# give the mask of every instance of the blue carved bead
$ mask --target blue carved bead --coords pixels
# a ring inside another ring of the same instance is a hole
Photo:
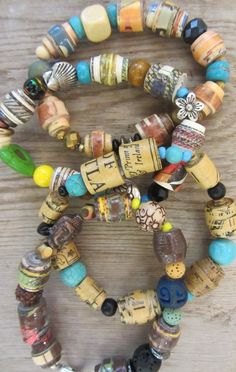
[[[209,246],[209,255],[211,259],[215,262],[220,265],[228,265],[232,263],[235,260],[236,256],[236,245],[233,241],[226,239],[220,238],[222,239],[216,239],[211,242]]]
[[[66,180],[65,186],[68,193],[71,196],[77,197],[85,195],[87,193],[87,189],[85,185],[82,177],[80,173],[76,173],[72,175]]]
[[[118,23],[117,22],[117,5],[113,3],[111,3],[107,5],[107,8],[106,8],[110,23],[113,28],[117,28]]]
[[[228,61],[223,60],[221,61],[215,61],[209,65],[208,66],[206,72],[206,80],[215,81],[222,81],[226,84],[229,80],[230,76],[230,66]]]
[[[82,84],[89,84],[92,82],[90,70],[90,66],[88,62],[84,61],[81,61],[77,64],[76,69],[77,73],[77,77],[78,81]]]
[[[82,22],[79,17],[75,16],[74,16],[69,19],[69,23],[73,29],[77,36],[79,40],[81,40],[85,39],[86,35]]]
[[[165,275],[165,276],[161,277],[157,286],[157,294],[160,304],[163,308],[179,308],[183,306],[184,306],[188,299],[188,293],[185,285],[182,279],[176,279],[174,280],[169,278]]]
[[[60,278],[64,285],[71,287],[74,287],[80,284],[87,275],[87,270],[85,266],[85,265],[78,261],[77,262],[60,271]]]

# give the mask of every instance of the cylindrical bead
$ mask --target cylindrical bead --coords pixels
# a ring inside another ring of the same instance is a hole
[[[91,133],[85,136],[84,141],[84,150],[85,154],[89,157],[97,158],[112,151],[112,139],[111,135],[106,133],[102,131],[92,131]]]
[[[179,191],[187,176],[187,173],[184,167],[185,163],[184,162],[180,162],[175,164],[170,164],[168,165],[159,172],[157,172],[153,179],[155,183],[171,191],[179,192],[177,191]]]
[[[54,366],[61,358],[61,345],[56,341],[54,341],[48,348],[41,352],[39,353],[35,353],[32,349],[32,359],[35,365],[39,366],[42,368],[48,368]]]
[[[160,262],[165,265],[182,261],[184,261],[186,255],[187,249],[187,243],[181,229],[174,228],[167,232],[159,231],[155,231],[153,237],[153,243],[154,251],[159,261]]]
[[[95,201],[95,211],[96,219],[103,222],[119,222],[123,220],[128,220],[133,218],[132,208],[131,204],[131,200],[126,193],[121,194],[115,194],[104,196],[98,197]]]
[[[75,238],[77,234],[79,234],[82,228],[83,222],[82,218],[78,215],[65,215],[59,219],[53,226],[50,230],[50,235],[48,238],[48,242],[51,247],[60,249],[66,244],[71,241]]]
[[[205,208],[205,213],[206,223],[210,231],[212,236],[217,237],[222,237],[222,238],[231,236],[235,234],[236,230],[236,207],[235,203],[233,199],[225,197],[219,200],[212,200],[207,202]]]
[[[119,32],[142,32],[144,28],[143,15],[143,1],[141,0],[119,0],[118,5],[118,24]]]
[[[113,86],[123,82],[124,81],[128,81],[128,67],[129,63],[128,59],[119,55],[115,54],[105,54],[93,57],[90,61],[90,65],[91,77],[93,81],[104,85]]]
[[[87,276],[79,285],[75,287],[76,294],[80,297],[80,299],[86,303],[94,309],[99,309],[107,297],[106,293],[103,288],[99,287],[96,282],[92,278]]]
[[[143,87],[145,78],[147,72],[151,66],[150,65],[147,61],[143,60],[136,60],[129,65],[129,73],[128,75],[129,83],[136,87]]]
[[[197,123],[190,120],[185,119],[183,122],[176,127],[172,134],[172,145],[175,145],[182,148],[182,149],[189,150],[193,152],[200,148],[204,144],[205,140],[205,127],[202,125]]]
[[[70,176],[79,172],[67,167],[57,167],[54,172],[51,180],[50,189],[52,191],[58,191],[58,188],[65,185],[66,181]]]
[[[54,269],[59,270],[57,269],[62,270],[73,264],[80,259],[80,254],[74,241],[70,241],[62,246],[60,250],[56,249],[54,249],[52,259],[52,264]]]
[[[117,301],[122,323],[129,324],[144,324],[152,320],[161,313],[161,308],[155,292],[154,290],[149,290],[145,291],[141,290],[137,290],[124,297],[120,297]]]
[[[81,20],[87,37],[91,42],[95,42],[95,43],[104,41],[105,40],[110,37],[112,29],[111,28],[110,22],[105,8],[100,4],[95,4],[85,8],[81,13]]]
[[[196,95],[197,99],[204,103],[205,106],[199,116],[199,121],[200,121],[207,117],[216,113],[220,108],[221,107],[224,95],[224,90],[217,84],[216,83],[211,81],[208,81],[196,87],[193,91]]]
[[[149,201],[145,202],[142,202],[137,210],[135,214],[136,222],[139,226],[141,230],[150,232],[161,229],[165,221],[166,213],[165,209],[156,202],[154,201]]]
[[[201,296],[216,288],[221,280],[224,276],[224,272],[220,265],[215,263],[208,257],[200,260],[194,263],[186,272],[184,281],[187,288],[191,294],[197,297]]]
[[[128,362],[124,359],[115,357],[115,358],[104,359],[102,363],[96,366],[94,371],[97,372],[108,372],[106,371],[113,372],[128,372],[127,366]]]
[[[42,217],[43,221],[44,222],[48,224],[52,224],[56,221],[62,216],[64,211],[66,210],[69,205],[69,198],[60,196],[58,192],[54,191],[49,193],[46,199],[43,203],[39,211],[39,217]]]

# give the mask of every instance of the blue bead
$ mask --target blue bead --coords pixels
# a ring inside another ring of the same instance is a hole
[[[170,146],[166,151],[166,159],[169,163],[173,164],[178,163],[182,160],[182,151],[179,147],[175,146]]]
[[[208,65],[206,72],[206,80],[215,81],[222,81],[225,83],[229,81],[230,75],[230,66],[228,62],[226,61],[216,61]]]
[[[161,278],[157,286],[157,295],[161,306],[164,308],[168,307],[173,308],[179,308],[183,306],[184,306],[188,299],[188,293],[186,287],[184,283],[181,279],[174,279],[176,280],[171,279],[166,275],[162,277]]]
[[[92,82],[91,77],[90,71],[90,67],[89,63],[85,61],[82,61],[78,63],[76,67],[77,74],[77,78],[80,83],[83,84],[89,84]]]
[[[87,275],[87,270],[85,266],[85,265],[78,261],[77,262],[60,271],[60,279],[63,283],[65,285],[70,287],[74,287],[80,284]]]
[[[210,258],[215,262],[220,265],[228,265],[232,263],[235,260],[236,256],[236,245],[233,241],[226,239],[221,238],[223,239],[216,239],[211,242],[208,249]]]
[[[189,162],[191,160],[192,156],[192,152],[189,150],[185,150],[182,155],[182,160],[185,162]]]
[[[80,173],[76,173],[72,175],[66,180],[66,181],[65,185],[66,189],[70,196],[78,197],[81,196],[85,195],[87,193],[87,189],[85,185],[82,177]]]
[[[193,295],[188,291],[188,296],[187,300],[188,302],[192,302],[194,300],[195,296]]]
[[[111,25],[113,28],[117,28],[118,23],[117,22],[117,5],[113,3],[109,3],[111,4],[108,4],[107,8],[107,12]]]
[[[144,194],[141,198],[141,203],[144,203],[150,201],[150,200],[149,196],[145,194],[145,196]]]
[[[159,146],[158,152],[159,150],[159,155],[161,159],[165,159],[166,155],[166,148],[162,146],[160,148]]]
[[[69,19],[69,23],[73,29],[77,36],[79,40],[81,40],[85,39],[86,35],[83,25],[79,17],[75,16]]]
[[[179,89],[176,94],[176,98],[184,98],[188,95],[189,91],[190,90],[186,87],[183,87],[179,88]]]

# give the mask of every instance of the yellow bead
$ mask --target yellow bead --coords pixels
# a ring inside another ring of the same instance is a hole
[[[141,203],[140,199],[136,198],[135,197],[132,201],[131,205],[133,210],[137,210],[139,207]]]
[[[111,28],[109,19],[106,10],[102,5],[98,4],[94,4],[94,5],[86,7],[82,12],[81,15],[81,19],[87,38],[92,42],[101,42],[107,39],[111,34]]]
[[[173,225],[169,222],[165,222],[162,227],[162,231],[164,232],[168,232],[173,229]]]
[[[182,262],[178,262],[174,263],[171,263],[166,265],[165,270],[168,276],[172,279],[178,279],[184,276],[186,268],[185,269],[185,264]]]
[[[51,166],[47,165],[42,165],[38,167],[37,167],[34,172],[33,177],[35,184],[40,187],[49,187],[54,170]]]

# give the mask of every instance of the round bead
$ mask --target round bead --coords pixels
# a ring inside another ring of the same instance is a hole
[[[80,173],[76,173],[72,175],[66,180],[65,186],[68,193],[71,196],[77,197],[85,195],[87,193],[87,189],[85,185],[82,177]]]
[[[133,86],[138,87],[143,87],[146,74],[150,67],[150,65],[147,61],[143,60],[138,60],[131,63],[131,65],[129,67],[128,80]]]
[[[150,201],[150,200],[149,196],[145,194],[145,196],[144,194],[141,198],[141,203],[144,203]]]
[[[190,161],[192,157],[193,153],[192,155],[192,151],[188,150],[185,150],[182,155],[182,161],[186,162],[186,163]]]
[[[161,159],[165,159],[166,157],[166,148],[164,146],[160,146],[162,147],[159,147],[158,152],[159,150],[159,154]]]
[[[42,165],[38,167],[37,167],[34,172],[33,177],[35,184],[40,187],[49,187],[54,170],[51,166],[47,165]]]
[[[176,98],[185,98],[189,93],[190,92],[188,88],[183,86],[177,91],[176,96]]]
[[[157,202],[161,202],[167,199],[169,194],[168,190],[157,184],[158,183],[153,182],[149,187],[148,189],[148,193],[149,199]]]
[[[175,263],[171,263],[166,265],[165,270],[169,278],[170,277],[172,279],[177,279],[181,278],[185,274],[186,268],[184,263],[182,262],[177,262]]]
[[[206,80],[215,81],[222,81],[226,84],[229,80],[230,76],[230,66],[228,61],[224,60],[217,60],[219,61],[215,61],[207,66],[206,75]]]
[[[169,222],[168,221],[164,223],[161,230],[164,232],[168,232],[172,230],[173,229],[173,225]]]
[[[213,199],[214,200],[218,200],[222,198],[226,195],[226,190],[225,185],[219,182],[217,185],[207,190],[208,192],[209,197]]]
[[[28,78],[31,79],[39,76],[43,76],[43,74],[51,69],[51,68],[50,64],[46,61],[38,60],[40,61],[36,61],[29,66],[28,73]]]
[[[42,223],[38,226],[37,231],[40,235],[45,236],[49,236],[50,234],[50,229],[53,225],[52,224],[48,224],[43,222],[44,223]]]
[[[33,100],[39,100],[43,98],[47,90],[47,86],[43,78],[41,77],[37,77],[29,79],[24,83],[24,93],[28,96]]]
[[[184,306],[187,301],[188,296],[186,287],[184,283],[181,279],[177,279],[175,280],[171,279],[166,276],[163,276],[159,281],[158,285],[157,286],[157,294],[160,304],[163,308],[168,307],[175,308],[179,308],[183,306]]]
[[[117,5],[113,3],[111,3],[107,5],[107,8],[106,8],[110,23],[113,28],[117,28],[118,23],[117,22]]]
[[[63,197],[68,196],[68,193],[65,186],[61,185],[63,186],[59,186],[58,191],[59,195]]]
[[[119,140],[115,139],[113,139],[112,144],[113,151],[118,154],[119,152],[119,148],[121,144]]]
[[[82,23],[79,17],[75,16],[74,16],[69,19],[69,23],[72,28],[77,36],[79,40],[81,40],[85,39],[86,36],[84,28]]]
[[[182,160],[182,151],[179,147],[175,146],[170,146],[166,151],[166,159],[169,163],[173,164],[178,163]]]
[[[140,199],[136,198],[135,197],[132,201],[131,205],[133,210],[137,210],[140,206],[141,202]]]
[[[111,316],[115,315],[118,306],[116,301],[115,300],[111,298],[107,298],[103,303],[101,309],[102,313],[107,316],[111,317]]]
[[[144,203],[141,204],[139,209],[137,210],[135,215],[137,224],[140,226],[141,230],[152,232],[161,228],[165,220],[165,217],[166,213],[164,208],[160,206],[157,202],[153,201],[148,202]]]
[[[230,240],[226,239],[215,239],[210,243],[209,248],[209,255],[212,260],[216,263],[220,265],[228,265],[232,263],[235,260],[236,256],[236,243]]]
[[[195,296],[188,291],[188,296],[187,301],[192,302],[193,301]]]
[[[184,40],[186,43],[191,45],[198,37],[207,31],[207,26],[203,20],[199,18],[194,18],[196,19],[192,19],[186,26],[183,32],[183,36]]]
[[[70,266],[69,266],[61,271],[60,272],[60,278],[64,285],[71,287],[75,287],[80,284],[87,274],[87,270],[85,266],[85,265],[78,261],[76,262]]]
[[[180,310],[176,309],[169,308],[165,308],[162,315],[164,320],[167,324],[171,326],[175,326],[179,324],[182,318],[182,314]]]
[[[143,344],[136,349],[130,362],[133,369],[132,371],[139,372],[156,372],[160,369],[162,362],[162,361],[154,356],[148,344]]]
[[[78,81],[82,84],[89,84],[92,82],[91,78],[90,67],[89,63],[85,61],[81,61],[76,65],[77,77]]]

